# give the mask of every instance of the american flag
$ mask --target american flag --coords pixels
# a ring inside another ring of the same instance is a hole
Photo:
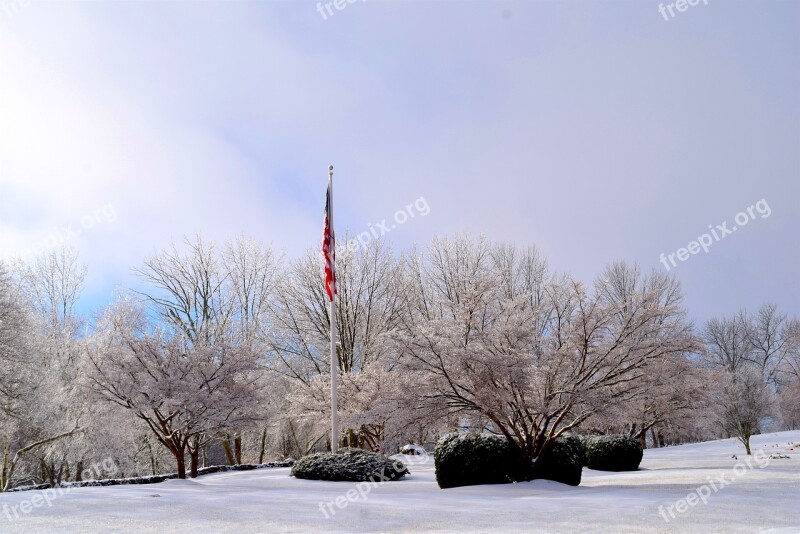
[[[333,301],[334,295],[337,294],[336,284],[335,263],[335,238],[333,229],[331,225],[332,221],[331,208],[331,186],[329,182],[327,191],[325,212],[324,213],[324,227],[322,247],[325,263],[325,288],[330,300]]]

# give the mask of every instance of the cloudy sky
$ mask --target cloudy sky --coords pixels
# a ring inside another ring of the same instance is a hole
[[[690,313],[697,320],[770,301],[793,313],[800,313],[800,31],[800,2],[703,0],[666,21],[656,1],[357,1],[321,14],[316,1],[249,2],[0,0],[0,245],[6,258],[67,237],[89,267],[86,307],[107,303],[115,287],[136,284],[129,271],[157,248],[185,234],[200,233],[219,240],[237,234],[253,235],[294,257],[319,244],[327,164],[336,166],[337,232],[360,233],[422,196],[430,212],[397,226],[388,237],[398,248],[429,241],[434,235],[467,232],[541,248],[555,268],[589,281],[609,262],[621,259],[664,270],[659,254],[673,254],[718,225],[736,226],[737,213],[744,212],[748,223],[670,269],[685,286]]]

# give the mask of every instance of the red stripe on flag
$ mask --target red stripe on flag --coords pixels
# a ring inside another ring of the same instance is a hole
[[[334,294],[337,294],[335,268],[335,239],[333,230],[330,226],[330,211],[331,207],[330,202],[330,185],[327,192],[325,212],[324,215],[324,226],[322,247],[325,263],[325,288],[329,298],[332,302]]]

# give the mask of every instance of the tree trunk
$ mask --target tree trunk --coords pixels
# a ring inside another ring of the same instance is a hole
[[[196,446],[191,448],[190,454],[191,466],[190,464],[191,474],[191,478],[196,478],[198,474],[198,464],[200,449]]]
[[[54,471],[53,471],[52,467],[47,464],[44,458],[40,458],[40,463],[41,477],[44,482],[48,483],[51,487],[55,487]]]
[[[747,456],[748,455],[752,455],[751,451],[750,442],[750,438],[751,437],[747,436],[742,438],[742,441],[745,447]]]
[[[637,438],[642,448],[643,449],[647,449],[647,440],[646,438],[647,430],[648,429],[644,428],[637,432],[637,433],[635,437]]]
[[[185,451],[185,447],[181,449],[176,449],[172,451],[175,457],[177,465],[178,479],[186,479]]]
[[[221,443],[223,448],[229,465],[235,465],[235,461],[230,444],[229,439],[226,437],[221,440]]]
[[[156,462],[152,447],[152,446],[148,440],[147,444],[150,456],[151,470],[153,476],[157,475],[156,474]]]
[[[234,454],[237,465],[242,464],[242,435],[237,433],[234,438]]]
[[[265,449],[267,433],[267,427],[265,426],[262,432],[261,437],[260,443],[259,464],[263,464],[265,455]]]
[[[525,480],[532,480],[540,477],[540,475],[544,466],[544,460],[552,448],[553,440],[545,439],[536,456],[534,457],[527,453],[526,454],[523,448],[523,456],[525,460],[530,466],[527,473],[525,473]]]
[[[2,470],[0,473],[0,492],[5,492],[8,486],[8,481],[9,453],[9,444],[5,442],[3,450],[3,457]]]

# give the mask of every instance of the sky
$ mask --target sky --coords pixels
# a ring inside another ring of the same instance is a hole
[[[117,289],[139,285],[131,270],[168,242],[198,233],[218,241],[243,234],[271,244],[291,258],[319,248],[328,164],[335,165],[336,232],[357,235],[386,220],[387,239],[399,249],[464,232],[541,249],[553,268],[591,282],[610,261],[638,262],[644,269],[666,269],[683,283],[689,314],[697,321],[774,301],[785,312],[800,315],[800,31],[800,2],[703,0],[682,10],[654,1],[340,1],[342,9],[306,0],[264,2],[0,0],[0,257],[9,258],[64,243],[76,249],[88,267],[83,306],[88,310],[105,306]]]

